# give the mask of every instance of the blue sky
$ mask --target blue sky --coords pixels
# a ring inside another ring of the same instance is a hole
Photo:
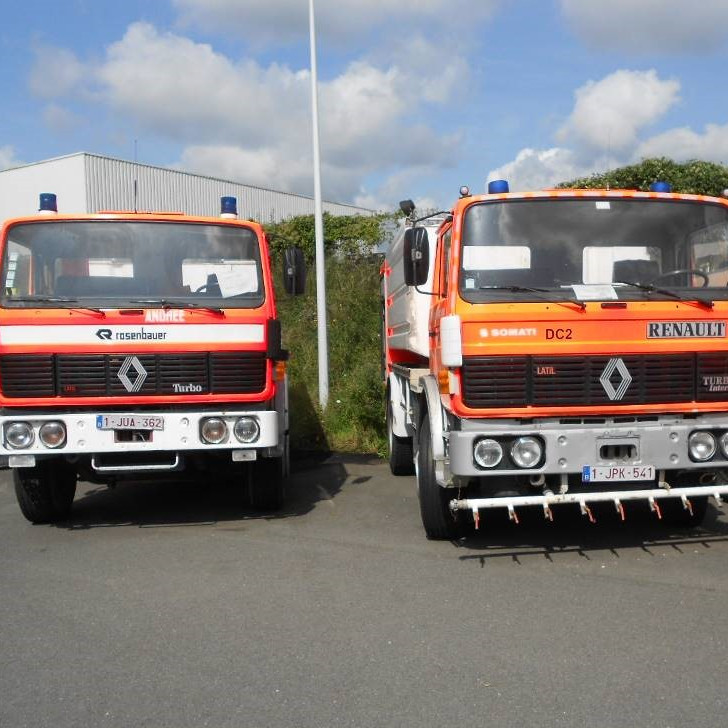
[[[391,209],[402,197],[412,197],[423,206],[446,206],[463,183],[480,192],[488,178],[506,176],[515,189],[537,188],[658,154],[680,159],[697,158],[728,163],[728,101],[721,78],[728,59],[728,0],[622,0],[600,3],[583,0],[316,0],[324,193],[326,198]],[[0,81],[5,105],[0,120],[0,168],[84,150],[130,159],[137,139],[138,160],[306,194],[312,191],[307,0],[168,0],[116,3],[39,0],[33,4],[7,3],[0,32]]]

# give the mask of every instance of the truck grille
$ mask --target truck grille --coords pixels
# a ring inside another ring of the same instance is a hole
[[[463,400],[467,407],[476,409],[533,406],[575,406],[624,405],[722,401],[728,399],[728,352],[713,353],[662,355],[586,356],[465,357],[463,361]]]
[[[192,395],[213,394],[250,394],[263,391],[266,383],[267,360],[264,352],[217,352],[188,354],[40,355],[7,355],[0,357],[0,384],[3,393],[7,398],[36,397],[107,397],[135,395],[146,396],[178,394]]]

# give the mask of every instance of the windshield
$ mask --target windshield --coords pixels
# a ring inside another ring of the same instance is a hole
[[[464,299],[472,302],[510,299],[541,300],[545,297],[602,300],[606,298],[642,299],[646,296],[664,297],[664,290],[674,291],[688,298],[691,294],[728,299],[728,209],[718,204],[676,200],[581,198],[550,198],[541,200],[517,200],[475,204],[466,210],[462,238],[460,293]],[[646,289],[654,286],[663,289],[663,293]]]
[[[253,230],[237,226],[171,222],[108,221],[67,221],[23,223],[10,228],[5,248],[2,272],[3,305],[45,305],[60,307],[80,302],[110,307],[170,300],[192,305],[257,308],[264,300],[258,237]]]

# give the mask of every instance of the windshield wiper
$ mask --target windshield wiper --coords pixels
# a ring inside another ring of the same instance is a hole
[[[225,312],[221,308],[217,307],[202,305],[195,302],[187,301],[172,300],[163,298],[155,299],[130,299],[130,303],[145,305],[156,305],[160,306],[164,309],[194,309],[207,311],[221,316],[225,316]]]
[[[78,299],[70,297],[60,296],[34,295],[26,296],[13,296],[7,298],[7,302],[14,303],[14,302],[31,303],[64,303],[79,304]],[[94,312],[100,314],[105,318],[106,314],[102,309],[84,305],[75,305],[70,308]]]
[[[670,298],[684,302],[691,303],[695,302],[709,309],[713,309],[714,305],[713,300],[708,299],[697,296],[683,296],[671,290],[654,286],[650,284],[643,284],[635,282],[623,280],[619,280],[612,283],[626,285],[648,293],[655,293],[666,296]]]
[[[480,286],[480,290],[485,290],[506,291],[516,293],[550,293],[549,289],[522,286],[518,285],[496,285],[492,286]],[[542,300],[562,305],[566,305],[570,303],[576,305],[581,311],[586,310],[586,303],[575,298],[569,297],[565,299],[553,299],[543,296],[538,296]]]

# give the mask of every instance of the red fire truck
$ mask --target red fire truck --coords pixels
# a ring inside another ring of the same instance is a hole
[[[54,522],[69,517],[78,479],[114,485],[120,479],[178,478],[203,473],[209,478],[236,476],[255,508],[270,509],[281,507],[289,460],[286,360],[276,308],[267,240],[260,224],[237,219],[236,198],[223,197],[221,217],[193,217],[182,214],[119,212],[77,215],[58,214],[55,194],[42,194],[39,215],[7,220],[0,231],[2,289],[0,307],[0,466],[12,469],[20,509],[31,522]],[[287,291],[300,294],[306,282],[302,251],[293,248],[285,254],[284,280]]]
[[[649,192],[625,190],[551,190],[511,193],[505,180],[491,182],[486,195],[471,195],[466,187],[450,211],[416,220],[412,201],[401,204],[410,219],[390,248],[383,269],[387,420],[391,469],[396,475],[416,472],[423,528],[430,539],[459,536],[463,522],[478,525],[496,509],[506,510],[511,520],[518,523],[518,510],[528,506],[542,508],[545,518],[553,519],[552,506],[576,506],[592,521],[595,507],[604,504],[625,519],[624,503],[638,501],[669,523],[691,526],[701,523],[711,498],[719,506],[728,489],[728,201],[723,198],[673,193],[668,184],[657,182]]]

